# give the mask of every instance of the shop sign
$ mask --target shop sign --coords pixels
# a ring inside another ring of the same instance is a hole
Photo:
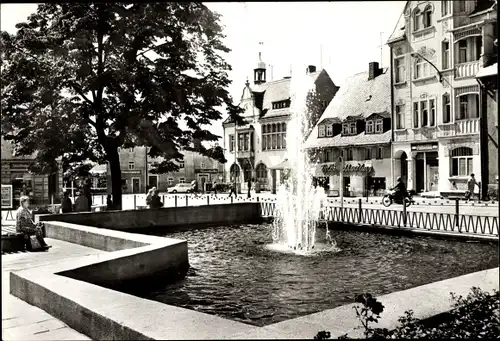
[[[141,171],[139,170],[124,170],[123,169],[122,174],[141,174]]]
[[[354,164],[345,164],[343,170],[343,172],[352,172],[357,173],[355,172],[366,173],[370,173],[374,172],[374,170],[373,166],[362,164],[352,165]],[[321,169],[322,169],[323,174],[328,175],[339,172],[339,168],[338,166],[337,168],[335,164],[330,164],[328,165],[323,165]]]
[[[30,164],[24,163],[11,163],[11,168],[13,169],[17,169],[17,170],[21,169],[25,169],[27,170],[29,168]]]
[[[13,192],[12,191],[12,185],[3,185],[2,183],[1,188],[1,207],[4,208],[13,208],[12,199]]]
[[[436,144],[419,144],[417,145],[412,145],[411,148],[412,151],[427,151],[436,150],[438,149],[438,145]]]
[[[195,169],[195,173],[206,173],[215,174],[219,172],[218,169]]]

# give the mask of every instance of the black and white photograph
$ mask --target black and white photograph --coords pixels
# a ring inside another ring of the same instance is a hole
[[[497,0],[403,1],[359,1],[265,2],[66,2],[32,3],[3,2],[0,6],[2,340],[62,340],[473,339],[500,339],[499,221],[498,36]]]

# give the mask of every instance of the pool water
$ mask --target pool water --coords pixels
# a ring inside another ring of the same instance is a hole
[[[144,298],[215,315],[253,325],[262,326],[352,303],[355,294],[369,292],[377,296],[498,266],[498,245],[462,241],[442,240],[418,236],[410,237],[358,232],[331,231],[331,235],[336,241],[341,252],[322,252],[308,256],[277,252],[269,249],[268,244],[272,243],[272,226],[268,224],[258,225],[226,226],[168,233],[167,237],[187,240],[191,268],[185,278],[175,283],[156,283],[155,287],[128,289],[128,292]],[[324,239],[325,230],[318,230],[317,235],[318,243]]]

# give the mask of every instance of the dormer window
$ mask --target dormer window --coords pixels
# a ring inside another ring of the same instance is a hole
[[[383,131],[383,120],[381,119],[379,119],[375,121],[375,133],[382,133]]]
[[[366,122],[366,133],[369,134],[373,134],[374,130],[374,121],[372,120]]]
[[[325,137],[325,127],[324,125],[320,125],[318,129],[319,129],[319,137]]]
[[[383,131],[383,119],[377,119],[373,120],[368,120],[366,123],[366,132],[367,134],[382,133]]]
[[[342,126],[342,135],[356,135],[357,133],[357,129],[356,122],[351,122],[347,123],[344,123]]]
[[[290,100],[284,100],[282,101],[273,102],[272,104],[272,109],[281,109],[290,107]]]
[[[333,135],[333,126],[331,125],[327,125],[326,128],[326,136],[328,137],[332,137]]]

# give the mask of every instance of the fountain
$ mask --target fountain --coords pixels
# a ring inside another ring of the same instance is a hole
[[[321,187],[314,187],[312,183],[313,170],[316,165],[310,162],[308,155],[304,150],[304,145],[309,124],[306,101],[308,92],[314,89],[314,84],[311,76],[306,74],[305,67],[298,68],[291,79],[291,119],[287,126],[287,158],[289,169],[284,170],[284,182],[279,188],[277,194],[275,220],[273,224],[273,240],[275,249],[286,248],[293,250],[299,253],[309,253],[315,248],[316,229],[323,203],[326,199],[325,190]],[[335,247],[335,243],[331,238],[327,228],[326,238],[329,244]]]

